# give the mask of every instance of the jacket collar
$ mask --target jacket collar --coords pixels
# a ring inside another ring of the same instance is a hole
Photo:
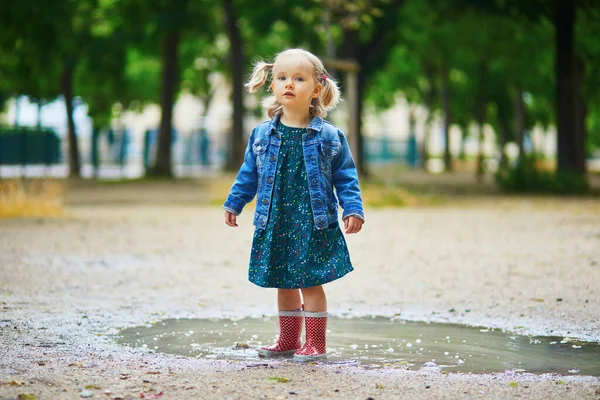
[[[320,132],[324,124],[324,120],[320,117],[314,116],[311,121],[307,127],[307,130],[312,130],[316,132]],[[268,129],[268,134],[272,134],[276,132],[277,124],[282,114],[278,114],[273,117],[270,121]]]

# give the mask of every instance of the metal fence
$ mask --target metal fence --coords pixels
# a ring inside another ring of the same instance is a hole
[[[81,167],[81,175],[85,178],[97,177],[103,179],[134,179],[144,176],[146,169],[154,164],[158,139],[158,129],[147,130],[142,138],[135,138],[128,129],[114,130],[94,131],[90,137],[78,139]],[[12,130],[10,135],[0,129],[0,159],[0,178],[27,177],[66,177],[68,173],[68,142],[66,138],[60,138],[53,132],[45,129],[43,135],[38,132],[32,133],[32,129]],[[214,173],[222,168],[227,157],[228,139],[226,135],[215,136],[202,129],[183,135],[174,129],[172,136],[172,152],[173,174],[178,177],[196,177]],[[385,138],[368,138],[364,139],[365,160],[368,164],[405,163],[411,167],[420,163],[416,141]]]

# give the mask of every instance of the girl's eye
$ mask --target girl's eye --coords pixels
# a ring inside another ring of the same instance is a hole
[[[285,80],[287,79],[283,76],[278,77],[279,80]]]
[[[305,80],[301,77],[297,77],[296,80],[301,82]]]

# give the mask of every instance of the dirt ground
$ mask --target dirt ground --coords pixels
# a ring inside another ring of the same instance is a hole
[[[320,364],[294,365],[267,360],[264,366],[248,366],[245,362],[210,360],[160,354],[115,344],[118,330],[166,318],[276,315],[274,291],[255,287],[247,281],[247,264],[252,232],[252,208],[242,213],[237,230],[224,226],[222,212],[204,184],[188,181],[175,183],[102,185],[84,183],[70,188],[66,218],[0,220],[0,399],[13,399],[30,393],[37,399],[122,398],[201,399],[443,399],[600,399],[600,381],[597,377],[524,373],[468,374],[388,369],[365,370],[357,367]],[[326,287],[331,315],[398,315],[407,320],[447,322],[506,329],[521,334],[564,336],[600,342],[600,198],[499,197],[491,189],[459,197],[454,196],[434,205],[399,208],[366,208],[367,221],[361,234],[346,237],[356,271]],[[288,378],[287,383],[268,380],[272,376]]]

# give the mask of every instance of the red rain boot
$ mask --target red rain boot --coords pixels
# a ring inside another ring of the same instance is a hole
[[[326,357],[326,344],[327,312],[305,312],[306,334],[306,342],[304,346],[294,354],[293,361],[314,361]]]
[[[301,348],[301,343],[300,339],[302,331],[304,316],[304,312],[300,310],[296,311],[283,311],[279,310],[279,316],[280,334],[276,343],[267,347],[262,347],[257,350],[259,356],[264,357],[273,357],[285,355],[291,355]]]

